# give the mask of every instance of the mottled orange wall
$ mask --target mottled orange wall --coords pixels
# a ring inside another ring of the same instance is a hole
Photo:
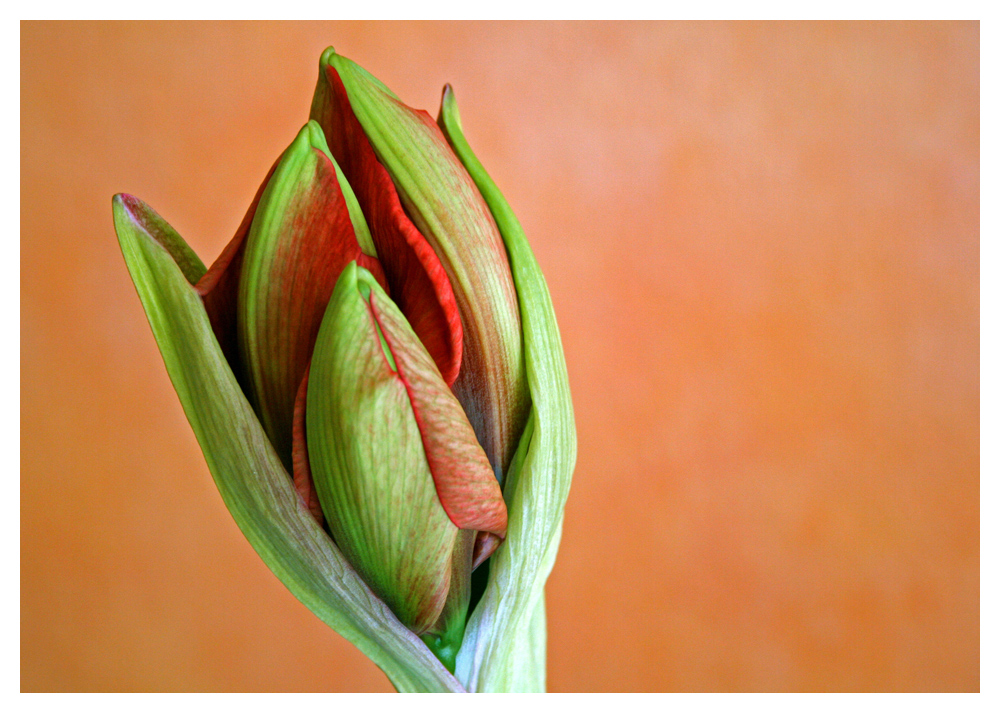
[[[443,82],[455,85],[469,139],[516,209],[546,274],[562,328],[579,429],[579,458],[559,558],[548,588],[552,691],[787,690],[977,690],[979,677],[979,24],[23,24],[21,41],[21,681],[24,690],[390,690],[382,672],[301,606],[255,556],[222,504],[164,370],[111,229],[111,195],[126,190],[150,202],[209,261],[230,237],[268,167],[306,119],[320,52],[329,43],[373,72],[410,104],[435,111]]]

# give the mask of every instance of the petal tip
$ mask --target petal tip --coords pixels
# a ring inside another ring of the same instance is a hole
[[[129,213],[133,220],[135,220],[134,210],[142,205],[142,201],[133,195],[125,193],[118,193],[113,196],[112,203],[113,209],[118,208],[125,210]]]
[[[335,48],[331,45],[326,48],[322,53],[320,59],[320,67],[322,68],[331,63],[333,58],[336,54]]]

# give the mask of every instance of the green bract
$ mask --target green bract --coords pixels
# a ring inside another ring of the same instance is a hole
[[[545,616],[543,587],[554,563],[577,445],[562,346],[546,284],[516,218],[462,136],[453,93],[446,87],[438,123],[402,104],[382,83],[330,48],[323,55],[311,119],[269,172],[235,237],[209,270],[162,218],[136,198],[121,193],[112,203],[119,242],[167,368],[224,501],[253,547],[296,597],[382,668],[399,691],[543,691],[545,686]],[[471,571],[486,559],[485,591],[470,601]]]
[[[458,662],[458,676],[471,691],[545,690],[545,636],[544,585],[554,563],[561,533],[562,518],[576,457],[576,433],[566,367],[552,303],[544,277],[519,224],[510,207],[465,140],[453,91],[446,85],[438,120],[455,152],[469,172],[488,205],[504,239],[518,296],[528,383],[532,404],[530,418],[508,475],[503,494],[509,511],[507,540],[491,561],[490,580],[483,598],[470,618]]]

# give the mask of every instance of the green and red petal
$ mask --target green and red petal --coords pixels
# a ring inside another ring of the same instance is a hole
[[[407,107],[385,85],[351,60],[336,54],[331,47],[323,55],[332,101],[347,118],[334,127],[334,133],[344,133],[344,126],[357,124],[381,167],[389,177],[408,216],[437,254],[450,282],[460,314],[463,329],[462,366],[452,388],[466,412],[489,459],[497,479],[502,482],[527,419],[530,403],[524,362],[519,304],[505,247],[495,221],[480,192],[436,123],[427,113]]]
[[[196,284],[196,289],[201,296],[217,339],[228,362],[241,384],[244,377],[239,366],[239,351],[237,339],[237,299],[245,242],[261,197],[278,164],[279,158],[271,167],[259,187],[234,236],[208,270]]]
[[[292,425],[296,396],[312,353],[314,341],[336,281],[345,266],[355,261],[371,269],[376,278],[382,277],[377,261],[361,251],[334,164],[328,154],[322,130],[310,121],[280,158],[261,197],[244,244],[237,305],[237,331],[241,361],[246,373],[247,391],[278,454],[290,469],[292,464]]]
[[[450,589],[453,546],[459,529],[452,523],[438,499],[407,390],[395,369],[395,363],[369,307],[368,294],[386,294],[368,272],[351,264],[343,272],[334,291],[317,338],[308,381],[305,416],[309,466],[322,509],[338,547],[375,592],[411,630],[421,634],[429,630],[439,618]],[[437,376],[440,391],[451,395],[425,350],[425,359]],[[407,325],[408,339],[420,346],[419,339]],[[404,325],[406,321],[389,299],[384,298]]]
[[[395,362],[398,377],[405,386],[421,437],[427,462],[441,504],[451,520],[459,529],[489,531],[503,539],[506,532],[507,512],[500,488],[491,467],[462,407],[443,382],[427,352],[419,341],[413,339],[402,315],[391,307],[391,303],[385,295],[372,289],[369,298],[369,306]]]
[[[388,283],[388,291],[432,356],[445,382],[451,386],[458,376],[462,360],[463,328],[452,286],[438,256],[404,211],[391,177],[379,161],[352,109],[344,86],[335,70],[326,63],[327,51],[321,59],[319,79],[311,115],[323,128],[331,152],[353,188],[365,215]]]
[[[294,486],[302,501],[319,525],[324,525],[325,519],[312,478],[309,462],[306,433],[306,400],[308,385],[309,369],[307,365],[295,401],[293,417],[292,448],[292,470]]]

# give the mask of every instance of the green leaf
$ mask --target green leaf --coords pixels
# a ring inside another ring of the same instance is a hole
[[[465,140],[453,92],[446,86],[438,121],[447,139],[478,187],[495,219],[506,246],[519,301],[527,376],[532,404],[531,417],[508,473],[504,493],[508,508],[508,537],[492,557],[486,591],[467,623],[466,636],[458,656],[456,673],[470,691],[542,690],[544,686],[544,584],[551,571],[560,541],[562,519],[576,457],[576,433],[564,356],[551,299],[543,275],[512,210]]]
[[[350,641],[381,668],[399,691],[463,691],[462,687],[435,658],[425,645],[399,622],[384,603],[371,592],[306,509],[225,360],[200,299],[192,286],[198,270],[183,270],[175,260],[176,246],[160,244],[157,233],[145,229],[154,213],[140,201],[120,194],[113,201],[114,218],[121,249],[172,381],[221,494],[234,519],[257,553],[292,593],[329,626]]]

